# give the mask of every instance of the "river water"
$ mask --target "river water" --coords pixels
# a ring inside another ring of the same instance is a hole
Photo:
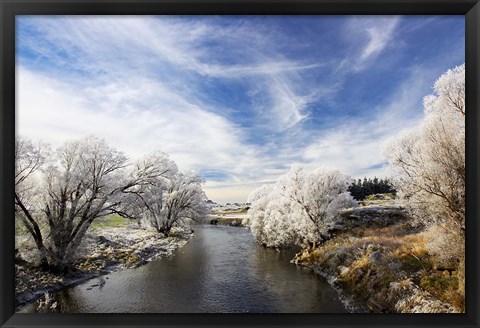
[[[194,227],[195,233],[187,245],[177,250],[173,257],[158,259],[136,269],[128,269],[88,281],[80,285],[62,290],[54,295],[62,312],[110,313],[114,312],[133,313],[211,312],[216,313],[242,313],[246,312],[259,313],[271,312],[280,313],[331,313],[346,312],[336,293],[323,278],[312,273],[310,269],[288,263],[295,253],[291,251],[278,251],[264,248],[256,243],[248,229],[226,226],[200,225]],[[20,312],[33,312],[35,307],[33,303],[23,308]]]

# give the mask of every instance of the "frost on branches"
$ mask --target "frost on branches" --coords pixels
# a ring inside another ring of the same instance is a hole
[[[446,265],[453,263],[458,263],[459,278],[459,291],[464,293],[465,225],[465,64],[448,71],[437,80],[434,86],[434,93],[424,98],[424,104],[425,114],[423,122],[418,130],[407,131],[387,145],[385,153],[391,165],[399,174],[397,190],[411,216],[419,224],[428,227],[431,237],[427,242],[427,247],[430,252],[435,255],[436,259]]]
[[[194,219],[207,213],[206,197],[202,189],[202,180],[193,173],[183,173],[178,170],[176,164],[164,153],[154,152],[131,166],[125,154],[111,147],[103,140],[93,137],[89,137],[69,142],[52,152],[48,145],[33,142],[19,136],[16,141],[15,156],[16,171],[15,180],[15,203],[16,219],[21,221],[33,238],[38,250],[41,266],[60,272],[67,272],[70,268],[82,240],[94,220],[112,213],[135,219],[147,218],[158,231],[167,235],[173,225],[185,219]]]
[[[138,182],[124,193],[123,206],[117,207],[115,212],[120,215],[136,219],[140,225],[145,221],[161,233],[168,236],[172,227],[176,224],[180,224],[189,219],[195,220],[206,215],[209,209],[207,205],[207,198],[202,188],[203,180],[194,172],[183,173],[179,171],[175,162],[169,159],[167,154],[160,152],[154,152],[137,161],[132,168],[128,177]]]
[[[301,167],[293,166],[289,173],[283,176],[273,185],[263,186],[252,192],[249,198],[251,206],[245,223],[250,226],[251,231],[258,242],[270,247],[285,247],[297,244],[303,246],[310,245],[314,246],[328,236],[329,231],[333,228],[338,217],[339,211],[346,208],[355,207],[357,203],[347,190],[351,181],[348,177],[335,170],[319,169],[311,173],[305,172]]]
[[[443,226],[463,234],[465,227],[465,64],[444,73],[436,82],[434,86],[434,94],[426,96],[424,100],[424,119],[419,129],[405,132],[401,136],[389,143],[385,149],[385,154],[391,165],[399,173],[400,177],[398,188],[411,215],[420,223],[428,226],[434,224]]]

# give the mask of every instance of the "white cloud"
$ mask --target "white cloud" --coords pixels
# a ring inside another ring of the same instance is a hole
[[[184,171],[192,169],[200,172],[205,169],[229,173],[228,180],[220,182],[208,182],[206,186],[207,194],[211,197],[218,197],[230,201],[246,199],[250,191],[262,183],[276,178],[281,172],[275,168],[278,164],[279,158],[270,158],[267,154],[269,150],[257,146],[249,145],[245,142],[243,132],[237,126],[220,115],[207,111],[172,92],[160,83],[146,79],[134,78],[120,85],[113,82],[93,88],[79,84],[66,83],[50,76],[19,67],[17,71],[17,104],[16,111],[17,133],[38,140],[42,140],[57,146],[70,139],[80,138],[86,135],[95,135],[104,139],[116,148],[125,152],[132,158],[137,158],[148,152],[158,149],[169,154]]]
[[[44,75],[29,71],[20,67],[17,71],[17,132],[38,139],[42,139],[56,145],[67,139],[80,137],[89,134],[98,135],[125,152],[136,157],[157,148],[169,153],[186,168],[198,169],[208,160],[213,168],[220,167],[239,172],[245,168],[238,164],[241,156],[252,156],[254,149],[242,143],[242,136],[235,126],[222,117],[188,103],[185,99],[177,98],[159,85],[148,86],[152,81],[137,79],[127,86],[116,86],[108,85],[99,89],[95,92],[91,90],[81,90],[79,85],[68,85]],[[123,88],[129,89],[126,93],[106,92],[111,89],[119,91]],[[142,101],[136,102],[139,97]]]

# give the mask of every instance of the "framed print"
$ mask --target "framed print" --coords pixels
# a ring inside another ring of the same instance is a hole
[[[155,0],[138,3],[127,1],[6,1],[1,2],[2,127],[1,132],[1,320],[2,327],[35,326],[339,326],[411,326],[478,327],[478,140],[480,13],[478,1],[371,2],[359,1],[226,1],[200,2]]]

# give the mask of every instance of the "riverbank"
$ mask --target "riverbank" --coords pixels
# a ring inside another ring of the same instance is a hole
[[[464,298],[458,293],[459,280],[457,274],[458,264],[441,265],[427,252],[426,241],[431,238],[431,231],[415,229],[407,222],[407,218],[401,214],[401,209],[390,206],[372,205],[343,212],[345,226],[338,228],[334,236],[316,249],[308,249],[296,255],[292,262],[301,265],[309,267],[324,277],[338,293],[341,300],[350,312],[399,313],[458,313],[464,311]]]
[[[90,279],[127,268],[134,268],[161,257],[172,256],[176,249],[185,245],[192,235],[192,231],[188,229],[173,228],[169,237],[165,237],[154,230],[139,228],[134,223],[125,226],[107,227],[101,227],[91,230],[85,237],[79,250],[78,260],[74,264],[75,268],[69,276],[62,276],[43,271],[25,261],[21,261],[15,265],[16,274],[15,297],[15,306],[17,307],[36,300],[48,293],[52,293],[67,287],[76,285]]]
[[[247,215],[248,206],[238,206],[228,207],[225,206],[221,207],[213,207],[211,213],[208,218],[210,224],[215,225],[225,225],[237,227],[244,227],[243,222]]]
[[[243,219],[241,218],[233,218],[214,216],[212,216],[208,219],[210,220],[209,223],[213,225],[224,225],[238,227],[244,227],[243,223],[242,222]]]

